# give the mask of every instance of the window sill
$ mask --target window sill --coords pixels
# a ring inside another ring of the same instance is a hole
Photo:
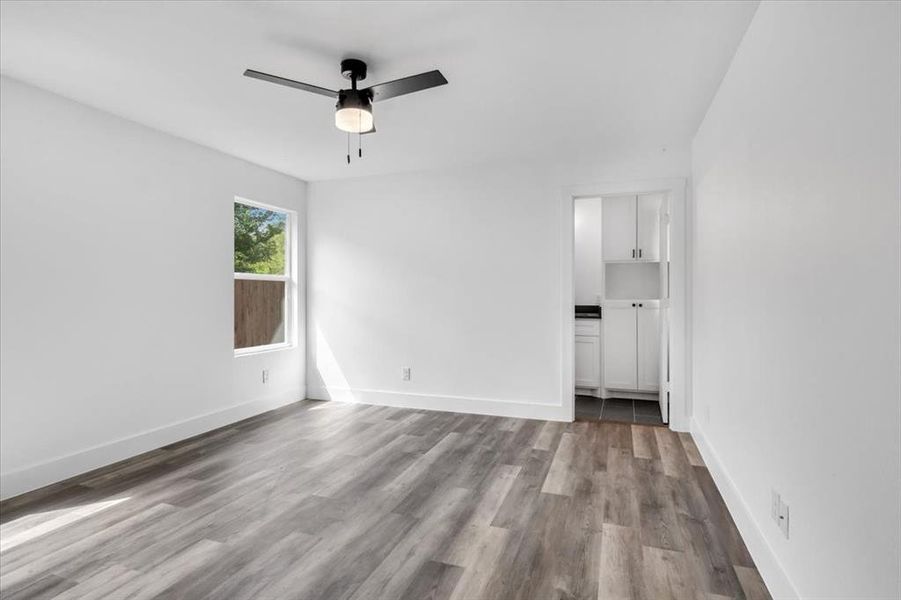
[[[295,349],[297,345],[290,343],[285,343],[281,344],[277,344],[238,349],[234,350],[234,354],[235,358],[275,352]]]

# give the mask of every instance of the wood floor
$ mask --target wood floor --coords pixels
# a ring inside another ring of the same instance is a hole
[[[260,598],[377,600],[450,598],[456,600],[616,598],[715,600],[725,598],[770,598],[690,436],[659,427],[599,422],[560,423],[304,401],[0,505],[0,595],[5,600],[24,598]]]

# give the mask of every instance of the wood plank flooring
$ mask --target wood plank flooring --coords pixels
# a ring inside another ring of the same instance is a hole
[[[0,504],[0,595],[5,600],[25,598],[266,598],[350,600],[399,599],[675,599],[770,598],[690,436],[657,427],[599,422],[562,423],[304,401]]]

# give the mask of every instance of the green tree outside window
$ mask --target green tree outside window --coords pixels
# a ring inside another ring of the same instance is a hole
[[[285,259],[286,255],[285,240],[286,214],[246,205],[235,202],[234,207],[234,269],[236,273],[273,274],[285,274]]]

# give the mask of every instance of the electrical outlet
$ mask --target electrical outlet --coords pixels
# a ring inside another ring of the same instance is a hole
[[[263,384],[267,384],[269,380],[269,370],[267,369],[263,369],[262,372],[262,382]]]
[[[781,501],[780,502],[779,527],[786,539],[789,539],[789,506]]]
[[[405,381],[410,381],[411,379],[411,367],[403,367],[402,370],[402,380]]]
[[[771,517],[782,532],[787,540],[789,537],[789,506],[782,501],[780,493],[772,489],[771,494]]]

